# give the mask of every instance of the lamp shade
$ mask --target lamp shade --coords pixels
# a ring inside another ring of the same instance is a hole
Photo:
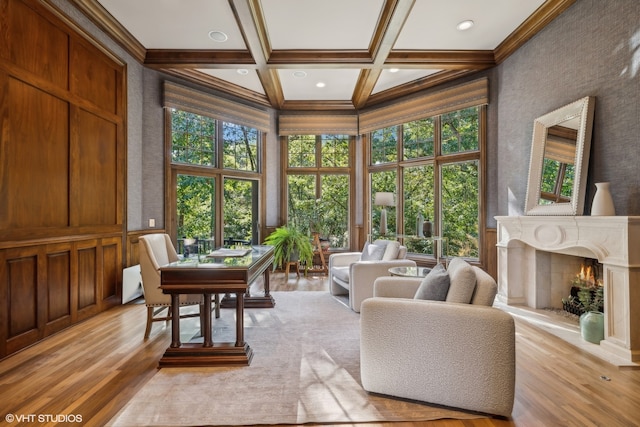
[[[379,206],[394,206],[394,193],[390,192],[376,192],[375,195],[374,201],[374,205]]]

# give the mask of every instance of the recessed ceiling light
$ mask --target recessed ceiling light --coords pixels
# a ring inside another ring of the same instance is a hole
[[[296,78],[305,78],[307,75],[306,71],[298,70],[296,71],[295,71],[291,74]]]
[[[220,31],[213,30],[208,33],[209,38],[217,42],[224,42],[228,40],[228,36],[224,32]]]
[[[246,75],[250,72],[246,69],[238,69],[237,72],[238,74],[242,75]]]
[[[323,82],[320,82],[316,83],[316,85],[318,88],[322,88],[326,86],[327,85]]]
[[[467,30],[474,26],[474,21],[470,20],[464,20],[457,24],[456,28],[461,31]]]
[[[388,70],[392,73],[395,73],[399,71],[399,68],[391,68]]]

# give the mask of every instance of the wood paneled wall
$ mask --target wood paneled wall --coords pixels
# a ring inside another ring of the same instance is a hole
[[[498,272],[497,263],[497,228],[487,228],[485,234],[484,245],[485,243],[485,256],[483,264],[484,269],[497,281],[497,270]]]
[[[120,303],[123,257],[126,175],[124,68],[102,49],[68,27],[40,2],[33,0],[0,0],[0,359],[61,329]]]

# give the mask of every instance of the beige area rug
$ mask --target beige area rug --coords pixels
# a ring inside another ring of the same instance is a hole
[[[247,367],[162,368],[107,425],[114,426],[179,426],[374,422],[395,421],[420,421],[447,418],[461,419],[482,418],[478,415],[404,400],[369,394],[361,388],[359,368],[359,316],[327,292],[313,291],[273,292],[276,303],[275,309],[245,309],[245,339],[254,351],[252,363]],[[214,321],[214,342],[233,341],[235,336],[234,309],[223,309],[221,318]]]

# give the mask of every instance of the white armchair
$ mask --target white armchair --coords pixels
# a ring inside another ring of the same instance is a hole
[[[497,288],[493,278],[477,267],[472,267],[476,275],[475,288],[464,292],[467,303],[413,299],[423,279],[398,277],[378,278],[375,284],[375,297],[363,302],[361,314],[361,377],[363,388],[367,391],[502,416],[510,416],[513,407],[515,390],[515,327],[513,318],[501,310],[491,307]],[[456,279],[452,273],[448,299],[452,292],[462,295],[454,289]]]
[[[329,266],[328,264],[330,293],[334,295],[348,295],[350,308],[356,312],[360,312],[360,307],[363,300],[373,297],[373,289],[374,281],[379,277],[390,276],[389,267],[416,267],[416,262],[406,259],[407,248],[394,241],[379,240],[371,244],[366,244],[362,252],[352,252],[332,254],[329,258]]]

